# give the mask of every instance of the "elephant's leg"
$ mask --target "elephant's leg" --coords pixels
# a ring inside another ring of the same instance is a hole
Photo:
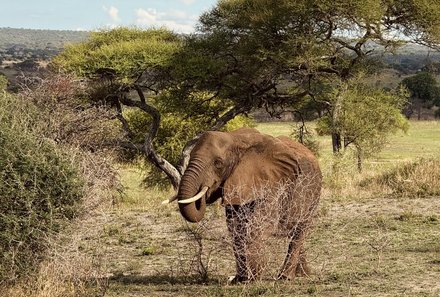
[[[255,279],[259,275],[260,271],[258,257],[258,253],[260,250],[259,242],[254,240],[254,235],[250,229],[249,218],[253,211],[254,205],[250,203],[250,205],[239,206],[233,205],[235,206],[226,205],[226,217],[228,229],[232,236],[234,255],[236,259],[236,276],[231,281],[231,283],[237,283]]]
[[[231,235],[232,239],[233,250],[236,262],[236,273],[235,277],[230,281],[233,283],[237,283],[247,281],[248,277],[246,263],[246,254],[245,243],[244,239],[242,235],[244,232],[245,227],[237,215],[239,210],[237,206],[230,205],[226,205],[225,209],[226,211],[226,220],[228,229]]]
[[[262,272],[263,268],[263,258],[262,252],[263,246],[262,235],[260,230],[248,230],[249,235],[248,239],[246,243],[246,256],[249,279],[255,280],[259,278]]]
[[[303,244],[305,236],[306,230],[305,226],[299,225],[294,231],[291,237],[290,236],[290,241],[288,247],[287,254],[281,269],[278,275],[278,279],[288,279],[293,280],[297,269],[297,267],[300,263],[301,256],[301,252],[303,249]]]
[[[311,274],[311,270],[308,264],[306,259],[306,255],[303,247],[302,246],[300,253],[298,263],[296,267],[296,270],[295,275],[298,276],[308,276]]]

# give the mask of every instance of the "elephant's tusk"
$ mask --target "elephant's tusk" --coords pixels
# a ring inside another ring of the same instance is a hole
[[[167,199],[161,202],[163,203],[160,204],[168,204],[176,200],[177,198],[177,194],[173,196],[168,199]]]
[[[209,188],[210,187],[205,186],[199,193],[192,197],[187,199],[182,200],[178,200],[178,203],[183,204],[188,204],[196,201],[203,197],[206,193]]]

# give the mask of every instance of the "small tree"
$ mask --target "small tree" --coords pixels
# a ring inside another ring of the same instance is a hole
[[[417,117],[419,121],[421,118],[421,108],[431,108],[434,106],[440,106],[440,87],[435,77],[432,73],[428,72],[421,72],[413,76],[403,79],[401,84],[407,88],[410,92],[410,106],[406,109],[408,109],[407,116],[410,116],[413,112],[415,107],[417,111]]]
[[[322,135],[333,135],[337,134],[341,136],[341,141],[344,149],[352,145],[355,148],[357,160],[358,170],[362,172],[362,164],[364,159],[381,150],[386,143],[390,134],[394,133],[398,130],[406,131],[408,128],[408,124],[400,111],[407,101],[407,94],[404,89],[400,89],[392,91],[387,91],[375,88],[362,83],[359,78],[352,79],[348,82],[342,82],[340,86],[335,88],[330,100],[337,102],[338,112],[338,118],[330,110],[327,115],[322,118],[318,121],[317,132]]]

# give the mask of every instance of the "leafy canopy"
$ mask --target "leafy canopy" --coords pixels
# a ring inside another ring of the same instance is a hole
[[[402,80],[402,85],[408,88],[411,94],[411,97],[434,105],[440,106],[440,87],[435,77],[432,73],[426,72],[421,72],[413,76],[408,77]]]
[[[134,149],[161,170],[152,166],[150,176],[153,184],[161,180],[159,172],[168,170],[162,166],[175,167],[179,165],[181,154],[185,144],[201,132],[210,129],[228,110],[232,104],[231,100],[224,99],[211,92],[188,85],[188,81],[181,78],[191,71],[202,71],[211,65],[202,60],[195,65],[181,58],[183,54],[196,60],[198,55],[189,54],[184,38],[163,29],[144,30],[133,28],[118,28],[113,30],[97,32],[91,35],[90,39],[82,43],[70,46],[52,61],[54,67],[88,79],[90,101],[113,107],[125,131],[126,142],[121,145],[125,148]],[[249,120],[239,119],[237,121],[245,125],[253,125]],[[226,120],[218,128],[226,125]]]
[[[133,137],[124,114],[124,107],[137,108],[150,115],[152,123],[150,131],[145,135],[143,144],[135,143],[136,148],[142,147],[151,162],[171,176],[178,176],[175,169],[168,170],[163,165],[167,163],[153,152],[151,142],[158,134],[161,122],[175,123],[184,119],[201,119],[196,123],[208,123],[217,130],[236,116],[263,107],[273,114],[292,108],[306,106],[310,110],[313,103],[317,108],[334,115],[341,110],[339,101],[329,100],[329,90],[337,88],[335,81],[347,82],[365,69],[370,64],[369,56],[377,50],[393,51],[396,47],[407,41],[438,46],[440,39],[440,3],[436,0],[297,0],[221,0],[213,9],[201,16],[197,34],[190,36],[180,37],[165,30],[146,30],[121,28],[94,34],[90,40],[82,44],[68,48],[56,61],[62,67],[81,76],[95,79],[106,93],[102,96],[116,108],[127,135]],[[372,100],[371,106],[383,104],[395,95],[379,90],[370,90],[374,95],[369,96],[364,87],[353,90],[348,86],[336,91],[345,96],[346,106],[353,97],[360,104]],[[332,139],[340,139],[339,133],[346,133],[348,138],[355,137],[343,129],[335,128],[332,132]],[[342,119],[344,115],[337,115],[329,119]],[[365,100],[360,102],[361,94],[367,95]],[[139,100],[133,99],[133,92],[139,96]],[[171,114],[175,119],[164,119]],[[339,126],[336,121],[331,127]]]
[[[311,88],[313,81],[338,78],[348,79],[359,71],[363,72],[367,62],[366,58],[377,50],[392,50],[406,41],[428,44],[432,46],[438,45],[440,40],[440,3],[435,0],[335,0],[222,0],[210,11],[201,16],[199,28],[202,37],[196,39],[200,49],[196,59],[212,57],[214,67],[207,69],[205,75],[198,80],[206,82],[205,87],[220,92],[222,97],[233,99],[236,103],[250,108],[271,105],[283,106],[294,103],[315,92]]]
[[[88,77],[93,77],[99,74],[105,74],[102,70],[107,70],[115,77],[116,81],[127,84],[132,83],[138,79],[147,69],[162,68],[167,67],[173,54],[181,48],[181,40],[173,33],[164,29],[145,30],[134,28],[122,28],[100,31],[91,33],[91,37],[85,42],[68,45],[62,53],[53,59],[53,63],[57,68],[61,68],[66,71],[75,73],[79,76]]]

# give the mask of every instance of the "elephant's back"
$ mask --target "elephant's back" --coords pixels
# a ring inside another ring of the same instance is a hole
[[[299,165],[301,172],[307,174],[316,174],[321,176],[321,173],[318,161],[316,157],[312,151],[302,144],[289,138],[285,136],[280,136],[276,138],[279,140],[290,149],[289,152],[294,155]]]

